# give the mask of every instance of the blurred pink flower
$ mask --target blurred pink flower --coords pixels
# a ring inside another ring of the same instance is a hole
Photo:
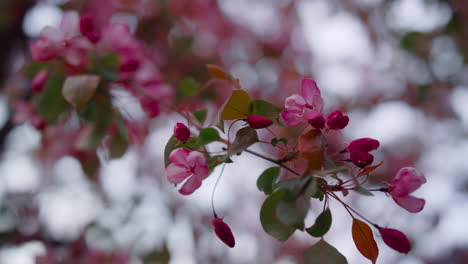
[[[420,212],[424,208],[425,200],[420,198],[417,198],[409,194],[413,192],[426,182],[425,176],[419,171],[412,167],[404,167],[398,171],[389,188],[388,191],[392,196],[396,203],[408,211],[414,213]]]
[[[223,241],[226,245],[232,248],[235,246],[235,239],[231,230],[229,226],[220,218],[215,218],[212,220],[212,224],[214,228],[215,232],[219,239]]]
[[[174,184],[179,184],[188,177],[191,176],[183,185],[179,191],[183,195],[188,195],[192,193],[201,186],[202,182],[209,174],[209,169],[205,158],[201,152],[195,151],[191,151],[182,148],[178,148],[173,150],[169,156],[169,159],[172,163],[167,166],[165,173],[168,181]]]
[[[408,239],[405,234],[395,229],[385,228],[379,228],[380,233],[384,242],[391,248],[401,253],[406,254],[410,251],[411,247],[410,241]]]
[[[323,109],[323,100],[321,96],[320,91],[315,81],[311,79],[304,78],[302,82],[302,86],[301,91],[302,96],[294,94],[285,99],[285,106],[286,110],[282,112],[280,116],[284,123],[290,126],[296,126],[303,122],[307,122],[311,118],[315,112],[321,113]]]
[[[326,123],[328,128],[337,130],[345,128],[349,122],[349,117],[345,114],[339,110],[334,110],[327,116],[327,120]]]
[[[75,11],[69,11],[64,14],[58,29],[50,26],[45,27],[41,32],[39,39],[30,45],[30,48],[33,59],[37,61],[46,61],[54,59],[58,57],[63,57],[68,64],[78,67],[83,65],[86,61],[86,50],[91,48],[91,43],[79,34],[79,14]]]
[[[32,92],[35,93],[40,93],[43,89],[49,77],[49,75],[48,71],[44,70],[42,70],[36,74],[32,80],[31,87]]]
[[[90,16],[84,16],[80,19],[79,26],[81,34],[87,38],[91,43],[96,43],[101,39],[101,35],[97,28],[96,28],[94,19]]]

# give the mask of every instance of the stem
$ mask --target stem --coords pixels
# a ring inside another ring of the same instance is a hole
[[[350,210],[364,220],[370,224],[370,225],[375,226],[377,225],[373,223],[373,222],[369,220],[365,217],[363,216],[355,210],[350,206],[345,203],[340,199],[339,198],[335,193],[329,192],[328,193],[334,198],[338,201],[349,211]]]
[[[266,160],[278,165],[279,166],[283,168],[296,175],[297,176],[302,176],[301,174],[290,168],[282,163],[270,158],[265,156],[261,154],[248,149],[245,149],[244,151],[251,154]]]
[[[220,173],[216,181],[212,191],[211,200],[211,205],[214,217],[214,218],[218,218],[218,217],[215,210],[214,203],[214,196],[216,188],[220,179],[223,174],[225,167],[226,163],[223,163],[223,165]]]

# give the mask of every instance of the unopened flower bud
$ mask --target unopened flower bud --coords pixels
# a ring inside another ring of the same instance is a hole
[[[385,228],[379,228],[383,241],[391,248],[401,253],[406,254],[410,251],[411,247],[410,241],[408,239],[405,234],[395,229]]]
[[[179,140],[183,142],[187,142],[190,137],[190,133],[191,135],[189,128],[182,123],[177,123],[174,127],[174,136]]]
[[[249,116],[246,120],[246,121],[249,125],[251,127],[255,129],[260,129],[268,127],[273,123],[271,120],[260,116]]]
[[[215,232],[219,239],[225,243],[228,246],[232,248],[235,246],[235,239],[231,230],[229,226],[225,223],[223,221],[221,218],[214,218],[212,222]]]
[[[327,122],[326,122],[329,129],[333,129],[337,130],[345,128],[349,122],[349,117],[342,112],[338,110],[333,110],[327,117]]]
[[[312,127],[316,129],[320,129],[324,128],[325,124],[325,119],[322,114],[323,113],[318,112],[314,112],[309,119],[308,122]]]
[[[43,89],[49,77],[49,73],[47,71],[43,70],[44,71],[41,71],[35,75],[32,81],[31,88],[32,92],[35,93],[40,93]]]

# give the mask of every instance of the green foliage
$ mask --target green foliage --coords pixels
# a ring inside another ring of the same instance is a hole
[[[195,95],[199,90],[200,88],[200,84],[192,78],[191,77],[187,77],[180,82],[178,88],[179,88],[180,96],[185,97],[191,97]]]
[[[331,226],[332,222],[332,217],[331,212],[329,208],[328,208],[322,212],[316,219],[314,225],[306,229],[307,233],[314,237],[321,237],[325,235],[329,230]]]
[[[49,78],[46,84],[42,93],[35,98],[35,101],[39,115],[43,117],[47,121],[50,123],[54,123],[58,120],[59,116],[63,113],[68,109],[68,105],[64,99],[62,95],[62,87],[64,80],[64,75],[56,73],[52,73]]]
[[[277,239],[281,241],[286,241],[294,232],[296,228],[292,226],[284,224],[278,219],[276,211],[280,201],[284,198],[286,194],[284,190],[278,190],[265,199],[260,211],[260,221],[265,232]]]
[[[275,120],[279,115],[282,110],[282,109],[275,105],[266,101],[262,100],[255,100],[251,102],[252,111],[252,115],[262,116],[271,120]]]
[[[213,128],[206,128],[202,130],[201,129],[199,136],[199,142],[201,145],[205,145],[215,141],[218,141],[220,138],[219,134],[217,130]]]
[[[276,215],[279,221],[286,225],[293,226],[298,229],[303,230],[304,228],[304,219],[306,216],[309,208],[309,204],[310,196],[302,195],[294,200],[287,199],[287,197],[279,201],[278,206],[276,210]]]
[[[91,120],[90,124],[92,127],[88,132],[81,140],[78,144],[78,148],[82,150],[93,150],[97,148],[107,134],[109,126],[111,123],[113,118],[114,112],[110,104],[103,104],[95,102],[91,102],[86,110],[90,112],[88,114]]]
[[[199,109],[201,110],[197,110],[193,112],[193,116],[194,116],[196,120],[202,124],[203,124],[206,119],[207,113],[208,112],[204,109]]]
[[[278,143],[282,142],[285,146],[287,145],[288,141],[286,138],[282,137],[283,138],[272,138],[271,143],[271,145],[275,147]]]
[[[335,248],[322,239],[317,243],[310,247],[305,250],[303,255],[304,263],[311,264],[346,264],[348,263],[345,257]]]
[[[264,192],[267,196],[273,192],[274,188],[273,188],[275,181],[279,176],[280,172],[280,168],[278,167],[273,167],[266,169],[258,178],[257,182],[257,186],[259,190]]]
[[[118,69],[119,71],[119,60],[117,56],[113,54],[106,54],[108,55],[100,56],[94,56],[91,58],[93,65],[91,72],[96,74],[100,76],[102,79],[110,82],[118,80],[119,76]]]

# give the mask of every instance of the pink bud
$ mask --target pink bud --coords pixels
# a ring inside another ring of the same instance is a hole
[[[221,218],[214,218],[212,222],[215,232],[219,239],[225,243],[228,246],[232,248],[235,246],[235,239],[231,230],[229,226],[225,223],[223,221]]]
[[[349,117],[342,112],[338,110],[333,110],[327,117],[327,122],[326,122],[329,129],[336,129],[336,130],[345,128],[349,122]]]
[[[260,129],[268,127],[273,123],[271,120],[260,116],[249,116],[246,121],[249,125],[251,127],[255,129]]]
[[[411,247],[410,241],[408,239],[405,234],[395,229],[383,228],[379,228],[383,241],[391,248],[401,253],[406,254],[410,251]]]
[[[325,123],[325,119],[322,114],[323,113],[317,112],[315,112],[310,115],[308,122],[312,127],[316,129],[320,129],[324,128]]]
[[[373,163],[374,159],[374,157],[373,155],[368,153],[369,152],[351,152],[350,155],[350,159],[357,167],[364,168]]]
[[[369,152],[378,148],[380,144],[377,140],[369,138],[362,138],[352,141],[348,146],[349,153],[350,152]]]
[[[100,39],[100,34],[96,31],[96,27],[95,27],[93,18],[89,16],[83,16],[80,20],[79,24],[82,35],[86,37],[89,41],[93,43],[97,43]]]
[[[186,126],[182,123],[177,123],[174,127],[174,136],[179,140],[183,142],[186,142],[190,137],[191,132],[190,131],[187,126]]]
[[[44,71],[41,71],[35,75],[32,81],[31,89],[33,93],[40,93],[43,89],[49,77],[49,73],[47,71],[43,70]]]
[[[120,71],[129,72],[134,72],[138,69],[140,65],[140,61],[135,58],[129,57],[131,58],[127,58],[122,64],[121,62]]]

